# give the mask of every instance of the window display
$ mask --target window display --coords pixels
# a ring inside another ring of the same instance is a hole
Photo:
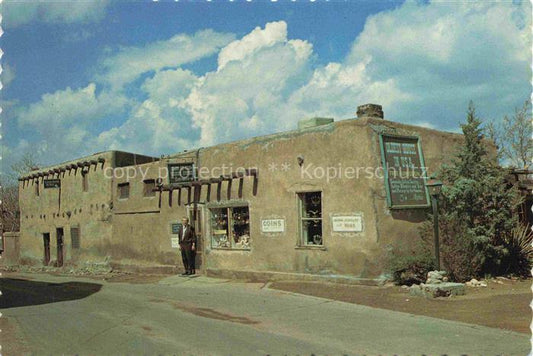
[[[301,214],[301,221],[302,245],[323,245],[322,230],[322,209],[321,192],[299,193]]]
[[[211,213],[211,224],[212,248],[233,249],[250,249],[249,211],[248,207],[232,207],[230,208],[214,208],[210,209]]]

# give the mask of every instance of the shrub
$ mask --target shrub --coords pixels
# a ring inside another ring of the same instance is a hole
[[[426,281],[426,276],[429,271],[434,270],[435,265],[433,257],[428,252],[419,250],[417,251],[407,251],[400,249],[394,249],[389,257],[388,268],[393,277],[394,284],[409,285],[423,283]]]

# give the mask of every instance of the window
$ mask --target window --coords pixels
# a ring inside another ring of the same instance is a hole
[[[88,174],[84,173],[82,173],[82,190],[83,192],[87,192],[88,190]]]
[[[146,197],[152,197],[156,194],[154,190],[156,186],[155,184],[155,180],[153,179],[143,180],[144,185],[143,192],[143,196]]]
[[[80,231],[79,227],[72,227],[71,230],[71,245],[72,249],[79,249],[80,247]]]
[[[121,183],[119,184],[118,185],[118,198],[121,199],[125,199],[129,198],[129,195],[130,187],[129,183]]]
[[[226,208],[216,208],[210,209],[211,214],[212,240],[212,248],[229,249],[250,249],[250,238],[249,215],[249,211],[248,207],[230,207]]]
[[[299,193],[300,219],[301,243],[305,246],[323,246],[322,223],[322,203],[321,192],[307,192],[305,193]]]
[[[35,184],[35,195],[38,196],[40,195],[39,185],[39,181],[36,181]]]

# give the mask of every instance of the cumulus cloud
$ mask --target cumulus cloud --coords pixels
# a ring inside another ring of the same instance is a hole
[[[100,0],[88,1],[84,0],[64,1],[41,1],[37,2],[10,0],[4,0],[2,4],[3,26],[7,28],[11,28],[26,24],[35,21],[39,21],[49,23],[87,23],[97,21],[104,17],[109,0]]]
[[[288,122],[293,122],[294,118],[289,117],[290,112],[277,110],[281,107],[285,106],[291,92],[305,83],[311,73],[309,60],[312,53],[312,45],[304,40],[287,40],[287,26],[284,22],[268,23],[264,29],[257,28],[240,40],[234,41],[220,51],[218,59],[219,66],[216,72],[207,73],[193,90],[185,103],[190,112],[195,126],[201,128],[201,136],[199,144],[203,146],[225,141],[266,133],[285,128]]]
[[[400,100],[396,106],[385,107],[394,119],[409,122],[428,120],[441,129],[454,129],[463,118],[468,100],[473,100],[484,114],[501,117],[529,95],[531,72],[531,5],[527,2],[518,3],[502,2],[435,2],[423,5],[413,2],[407,2],[396,10],[377,14],[367,20],[363,31],[354,43],[346,63],[347,67],[361,62],[363,57],[366,62],[366,70],[372,81],[392,80],[398,92],[405,94],[409,100]]]
[[[177,67],[214,54],[223,46],[233,40],[234,35],[230,34],[218,33],[211,30],[204,30],[198,32],[193,35],[179,34],[167,40],[159,41],[139,47],[126,47],[122,48],[116,53],[107,56],[102,62],[103,71],[98,76],[99,80],[112,86],[118,88],[134,80],[143,73],[151,71],[156,71],[168,67]]]
[[[193,127],[190,116],[183,106],[185,99],[190,93],[198,78],[190,71],[180,69],[159,71],[154,77],[146,79],[141,87],[149,97],[132,111],[128,120],[121,125],[99,134],[94,141],[94,145],[103,149],[117,149],[128,150],[136,152],[140,151],[155,155],[174,152],[194,144],[199,135],[198,130]]]
[[[240,38],[207,30],[191,35],[177,35],[168,40],[151,43],[144,46],[123,48],[107,56],[101,63],[102,68],[92,84],[77,90],[68,89],[47,95],[23,111],[19,119],[22,125],[71,133],[65,141],[74,148],[83,142],[94,150],[122,149],[156,155],[296,128],[298,119],[314,116],[323,116],[341,119],[354,117],[357,106],[369,102],[383,104],[386,119],[453,131],[464,118],[468,100],[475,100],[480,112],[501,118],[529,96],[531,72],[530,5],[506,3],[406,3],[399,7],[370,17],[346,57],[324,65],[317,65],[312,44],[307,41],[287,38],[290,30],[284,21],[268,23]],[[218,53],[217,70],[198,76],[180,66]],[[143,100],[125,98],[123,88],[142,76]],[[108,116],[122,117],[100,130],[91,129],[96,118]],[[55,155],[68,149],[66,143],[47,142],[47,150]],[[46,119],[52,123],[48,127],[39,122]]]
[[[94,149],[89,144],[96,133],[97,127],[114,115],[123,114],[130,104],[130,99],[115,93],[105,92],[96,93],[96,84],[90,83],[85,88],[73,89],[69,88],[49,94],[43,95],[40,101],[20,110],[17,114],[19,127],[24,130],[35,130],[39,132],[40,139],[34,142],[34,150],[40,154],[49,154],[59,161],[71,158],[73,152],[86,154]]]

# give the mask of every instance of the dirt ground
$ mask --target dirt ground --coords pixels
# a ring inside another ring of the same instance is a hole
[[[276,282],[270,285],[270,288],[309,295],[379,308],[469,323],[510,330],[522,333],[530,334],[530,328],[532,311],[529,305],[532,301],[531,286],[532,280],[516,281],[506,279],[488,280],[488,287],[467,287],[466,295],[443,298],[429,299],[409,295],[408,290],[399,286],[386,286],[380,287],[343,285],[330,283],[304,282]]]

